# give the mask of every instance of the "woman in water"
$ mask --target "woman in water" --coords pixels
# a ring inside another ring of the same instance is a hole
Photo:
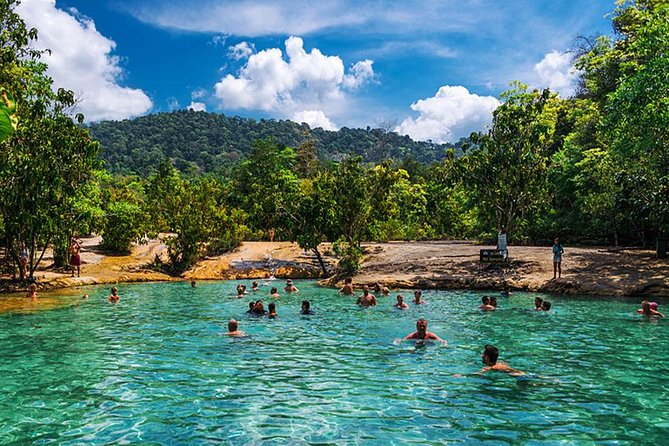
[[[276,299],[280,298],[280,294],[279,294],[277,289],[276,287],[272,287],[270,291],[270,297]]]
[[[110,302],[115,303],[119,301],[120,297],[117,293],[118,293],[118,291],[117,287],[112,287],[111,289],[111,293],[108,299]]]
[[[29,286],[27,294],[25,296],[26,298],[37,299],[38,297],[37,289],[37,285],[34,283],[33,283],[29,285]]]
[[[269,303],[268,308],[269,311],[268,316],[270,318],[277,318],[276,305],[274,302],[270,302],[272,303]]]
[[[636,311],[639,313],[645,316],[656,317],[664,317],[664,314],[661,313],[655,309],[652,308],[651,302],[645,300],[641,302],[642,308]],[[655,308],[657,308],[657,304],[655,302]]]
[[[393,306],[395,307],[402,310],[407,309],[410,307],[405,303],[403,301],[403,296],[398,294],[397,297],[397,303]]]

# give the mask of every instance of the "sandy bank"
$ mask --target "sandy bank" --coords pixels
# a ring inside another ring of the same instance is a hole
[[[462,288],[488,290],[501,288],[505,282],[513,289],[552,293],[609,296],[669,296],[669,261],[655,259],[652,251],[640,249],[580,248],[565,247],[562,279],[552,280],[552,255],[549,247],[510,247],[510,262],[504,266],[480,267],[479,262],[479,250],[486,247],[467,242],[400,242],[365,244],[365,255],[360,271],[354,279],[356,284],[379,282],[392,288]],[[287,242],[247,242],[234,252],[203,260],[181,277],[172,277],[151,268],[156,258],[166,261],[166,248],[159,240],[153,240],[145,245],[134,246],[131,254],[123,256],[105,255],[99,248],[99,238],[83,239],[81,277],[72,277],[68,274],[47,269],[40,270],[36,273],[41,290],[97,284],[113,284],[125,282],[183,280],[242,280],[267,277],[272,272],[276,277],[307,278],[320,278],[320,269],[314,256],[302,250],[295,244]],[[326,262],[333,268],[336,259],[325,255]],[[338,285],[330,280],[323,280],[324,285]],[[48,256],[43,263],[47,267],[51,262]],[[328,245],[323,245],[323,251],[328,253]]]

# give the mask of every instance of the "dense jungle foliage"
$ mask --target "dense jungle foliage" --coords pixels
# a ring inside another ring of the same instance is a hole
[[[256,121],[188,111],[156,115],[118,123],[100,123],[89,127],[103,147],[89,136],[89,128],[79,125],[83,118],[68,113],[75,100],[72,93],[53,86],[30,43],[37,38],[37,30],[29,30],[13,10],[15,0],[0,0],[0,85],[4,100],[0,168],[0,233],[8,269],[16,269],[22,241],[28,245],[31,261],[19,275],[32,277],[46,246],[54,247],[56,265],[64,265],[69,241],[74,234],[101,233],[107,250],[125,251],[145,234],[167,233],[171,270],[184,270],[204,255],[231,250],[243,240],[263,238],[273,228],[280,239],[294,241],[321,259],[320,243],[330,240],[341,260],[339,272],[352,273],[359,265],[362,241],[461,238],[492,239],[500,226],[507,227],[511,244],[548,243],[557,235],[570,243],[599,243],[656,246],[661,256],[669,229],[669,3],[657,0],[619,1],[612,17],[613,37],[576,38],[574,64],[580,71],[578,92],[565,100],[548,90],[532,90],[516,81],[504,92],[489,131],[476,133],[454,149],[415,142],[380,129],[327,132],[284,121]]]

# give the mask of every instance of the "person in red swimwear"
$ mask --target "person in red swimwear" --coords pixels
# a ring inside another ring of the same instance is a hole
[[[72,277],[74,277],[75,268],[77,272],[77,277],[80,277],[80,267],[81,263],[80,254],[81,246],[77,240],[73,239],[70,248],[70,253],[71,255],[69,263],[72,269]]]

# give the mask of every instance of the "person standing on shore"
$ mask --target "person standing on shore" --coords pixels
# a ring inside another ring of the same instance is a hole
[[[562,256],[564,252],[563,246],[560,242],[560,238],[555,238],[553,248],[552,246],[553,258],[554,274],[553,279],[559,278],[561,277],[561,268]]]
[[[504,225],[502,225],[498,234],[497,246],[497,250],[501,253],[504,259],[506,260],[508,256],[508,251],[507,236],[506,229]]]
[[[71,277],[74,277],[75,268],[77,272],[77,277],[80,277],[80,267],[81,263],[80,254],[81,247],[79,242],[74,238],[70,246],[70,251],[71,257],[69,262],[72,269]]]

